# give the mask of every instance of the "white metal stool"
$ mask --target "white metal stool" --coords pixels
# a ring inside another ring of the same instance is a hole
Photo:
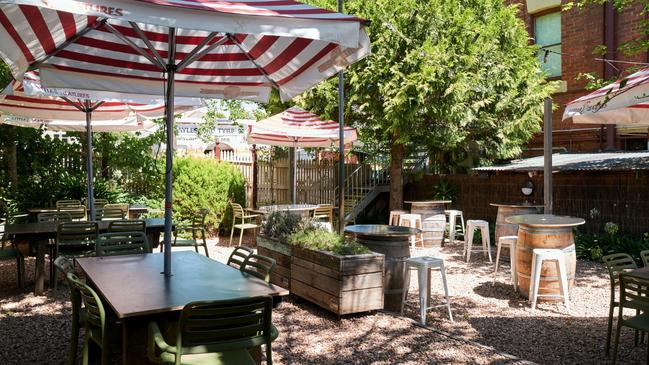
[[[504,246],[509,248],[510,252],[511,279],[516,292],[518,287],[517,283],[516,262],[516,252],[517,236],[502,236],[498,238],[497,249],[497,254],[496,258],[494,276],[494,280],[493,284],[495,285],[499,264],[501,249]]]
[[[538,297],[559,297],[564,299],[564,304],[567,310],[570,311],[569,296],[569,292],[567,276],[567,270],[565,257],[565,253],[560,249],[533,249],[532,265],[531,270],[531,278],[529,296],[531,303],[531,311],[533,315],[536,306]],[[543,261],[555,261],[557,266],[557,270],[559,274],[559,279],[561,294],[546,294],[540,295],[538,294],[541,271]]]
[[[490,246],[489,223],[484,220],[467,220],[467,233],[465,236],[464,252],[466,255],[466,261],[469,262],[470,258],[472,252],[482,252],[485,257],[488,255],[490,263],[492,262]],[[473,237],[475,229],[480,229],[482,240],[482,249],[476,249],[472,248]]]
[[[459,210],[445,210],[445,214],[448,216],[449,236],[449,243],[455,243],[456,232],[457,226],[457,219],[460,219],[461,228],[463,237],[466,235],[465,223],[464,221],[463,212]]]
[[[406,275],[406,280],[404,280],[404,284],[401,308],[401,313],[403,316],[404,307],[409,286],[410,269],[415,267],[418,271],[418,281],[420,309],[421,324],[426,326],[426,314],[429,309],[445,306],[447,307],[450,321],[453,321],[452,311],[451,310],[446,277],[446,273],[443,259],[424,256],[422,257],[416,257],[407,259],[404,267]],[[445,299],[445,303],[433,306],[428,306],[430,299],[430,283],[431,269],[440,269],[444,289]]]
[[[399,217],[399,226],[403,226],[413,228],[422,229],[422,219],[420,214],[400,214]],[[414,249],[416,246],[416,242],[420,241],[423,248],[423,238],[420,233],[419,235],[411,235],[411,245]]]
[[[391,225],[398,226],[399,224],[399,219],[400,215],[404,214],[408,214],[410,212],[403,210],[391,210],[389,215],[389,219],[388,224]]]

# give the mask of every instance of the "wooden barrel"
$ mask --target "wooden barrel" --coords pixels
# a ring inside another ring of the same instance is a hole
[[[535,206],[496,204],[492,204],[493,206],[497,206],[498,208],[495,231],[495,240],[494,244],[496,244],[501,236],[516,236],[518,233],[518,224],[507,223],[506,218],[515,215],[531,214],[542,213],[543,208],[539,206]],[[503,247],[501,251],[501,259],[509,261],[509,247]]]
[[[568,281],[569,291],[573,288],[575,282],[576,260],[576,255],[572,227],[545,228],[520,225],[518,230],[517,257],[516,263],[517,267],[518,283],[519,292],[527,298],[529,294],[532,260],[533,254],[532,250],[536,248],[555,248],[562,249],[566,255],[566,269]],[[560,283],[555,261],[544,261],[541,270],[541,275],[538,294],[542,295],[547,294],[560,294]],[[548,298],[540,297],[539,300],[555,301],[563,299]]]
[[[443,244],[445,228],[446,228],[446,217],[444,211],[445,207],[443,202],[437,202],[432,201],[428,202],[412,202],[411,213],[414,214],[420,214],[422,218],[422,229],[423,243],[424,247],[440,246]]]
[[[356,235],[356,241],[368,247],[371,251],[384,254],[385,258],[384,293],[384,308],[388,310],[397,312],[401,310],[402,297],[405,278],[404,274],[405,264],[405,260],[410,257],[409,242],[409,235],[399,236],[400,237],[390,236]]]

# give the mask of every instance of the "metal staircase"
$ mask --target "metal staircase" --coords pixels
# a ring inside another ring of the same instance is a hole
[[[389,164],[361,164],[346,177],[343,187],[345,195],[344,202],[345,222],[355,222],[356,217],[383,192],[389,192],[390,178]],[[427,168],[428,156],[425,151],[418,151],[404,158],[403,167],[404,185],[408,183],[410,176]],[[336,188],[336,196],[338,196],[338,189]]]

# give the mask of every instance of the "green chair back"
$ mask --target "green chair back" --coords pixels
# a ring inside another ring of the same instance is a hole
[[[644,250],[640,252],[640,256],[644,266],[646,267],[649,266],[649,250]]]
[[[55,212],[42,212],[37,215],[37,219],[39,223],[44,222],[71,222],[72,218],[69,212],[61,211]]]
[[[206,217],[209,212],[209,209],[205,208],[201,208],[197,210],[196,210],[192,216],[192,221],[191,225],[196,229],[200,229],[204,230],[205,228],[205,223]]]
[[[612,295],[614,296],[615,287],[616,287],[619,280],[619,274],[622,272],[638,268],[633,258],[629,255],[625,253],[617,253],[605,256],[602,259],[606,266],[608,271],[611,285]]]
[[[108,201],[107,199],[95,198],[94,201],[95,206],[102,206],[102,207],[110,203]]]
[[[107,334],[106,317],[106,313],[102,302],[100,298],[94,290],[81,280],[73,273],[68,273],[67,278],[79,292],[85,309],[85,337],[83,354],[84,358],[84,364],[87,363],[89,351],[89,340],[93,341],[102,349],[102,365],[108,364],[108,358],[109,350]]]
[[[249,248],[245,246],[237,246],[231,254],[226,264],[240,270],[246,258],[252,254],[253,254],[253,249]]]
[[[233,212],[233,218],[235,219],[240,218],[238,219],[242,219],[245,214],[243,207],[239,204],[234,202],[230,202]]]
[[[98,226],[96,222],[65,222],[59,224],[57,232],[56,248],[57,256],[61,249],[68,249],[78,251],[88,250],[93,249],[98,232]]]
[[[95,248],[96,246],[96,256],[110,256],[136,254],[150,253],[151,251],[146,235],[140,231],[135,231],[133,232],[115,232],[100,234],[97,238]]]
[[[267,282],[270,282],[270,275],[275,267],[277,262],[273,259],[262,255],[254,254],[250,254],[243,262],[240,268],[241,271],[261,279]]]
[[[180,356],[184,354],[230,351],[236,349],[245,349],[266,344],[268,355],[271,342],[271,325],[272,299],[269,295],[249,298],[220,301],[205,301],[189,303],[184,308],[181,314],[176,341]],[[270,357],[267,361],[271,363]]]
[[[121,208],[113,207],[103,207],[96,210],[96,220],[123,220],[126,218],[126,214]]]
[[[70,345],[68,351],[68,364],[72,365],[77,363],[76,359],[77,354],[79,331],[80,326],[85,320],[85,314],[82,310],[82,302],[81,295],[75,284],[69,279],[68,274],[74,274],[75,270],[72,261],[64,257],[58,257],[54,262],[56,269],[64,274],[69,287],[70,293],[72,312],[72,319]]]
[[[77,208],[82,206],[82,204],[80,200],[59,200],[56,202],[56,206],[57,210],[61,208]]]
[[[146,228],[146,222],[143,220],[128,220],[125,219],[121,220],[115,220],[110,222],[108,228],[108,232],[131,232],[138,231],[145,232]]]
[[[82,205],[78,205],[80,206],[67,206],[57,207],[57,211],[60,212],[64,212],[68,213],[73,220],[82,220],[86,218],[86,207]]]

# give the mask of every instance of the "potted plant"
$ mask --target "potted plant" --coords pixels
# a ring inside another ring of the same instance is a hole
[[[262,226],[260,234],[256,237],[258,254],[270,257],[276,260],[277,265],[271,274],[270,279],[271,283],[275,284],[290,290],[291,270],[291,255],[293,246],[288,243],[288,237],[299,230],[303,223],[301,216],[285,211],[275,211],[267,215],[266,220]]]
[[[306,224],[303,228],[288,237],[289,244],[293,245],[291,259],[291,293],[316,304],[339,315],[382,309],[384,305],[383,282],[385,259],[384,255],[372,252],[368,248],[338,234],[327,231],[312,225]]]

